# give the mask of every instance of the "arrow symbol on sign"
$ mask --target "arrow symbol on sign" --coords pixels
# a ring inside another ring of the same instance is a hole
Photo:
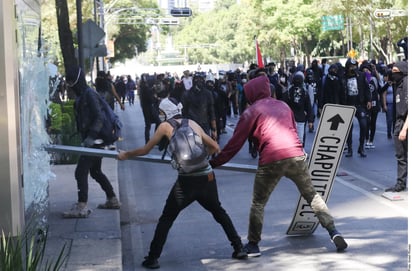
[[[331,122],[330,130],[337,130],[340,123],[342,123],[343,125],[344,122],[342,118],[339,114],[336,114],[336,115],[329,119],[327,122]]]

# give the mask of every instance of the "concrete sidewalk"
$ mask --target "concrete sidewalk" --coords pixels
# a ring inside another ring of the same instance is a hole
[[[77,186],[74,176],[74,172],[76,165],[56,165],[52,167],[52,172],[57,176],[50,181],[49,190],[49,215],[48,219],[49,231],[46,250],[46,258],[50,261],[55,261],[64,245],[66,245],[67,260],[62,270],[71,271],[87,270],[88,271],[122,270],[122,253],[120,219],[120,210],[107,210],[97,209],[97,204],[105,202],[106,198],[104,192],[96,182],[89,176],[89,201],[88,205],[92,212],[88,218],[84,219],[63,219],[62,212],[67,211],[77,200]],[[103,160],[102,169],[113,185],[116,194],[118,197],[117,160],[104,158]]]

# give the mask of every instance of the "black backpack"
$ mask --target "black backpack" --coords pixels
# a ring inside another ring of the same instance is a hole
[[[110,145],[117,141],[121,135],[122,124],[118,116],[114,112],[110,106],[104,98],[99,94],[90,88],[88,91],[91,91],[97,94],[98,100],[101,106],[103,114],[103,126],[98,135],[103,141],[105,145]]]
[[[188,119],[182,119],[181,123],[180,123],[174,119],[169,119],[168,122],[174,127],[174,131],[169,143],[167,150],[170,155],[172,159],[172,167],[177,170],[181,173],[191,173],[203,168],[206,168],[209,164],[208,159],[208,153],[205,146],[202,141],[202,138],[188,125],[189,121]]]

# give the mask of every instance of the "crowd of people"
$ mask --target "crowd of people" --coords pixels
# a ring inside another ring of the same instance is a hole
[[[110,73],[99,72],[94,84],[97,92],[114,108],[116,101],[123,111],[126,104],[134,105],[136,92],[139,97],[145,123],[145,145],[137,149],[119,152],[118,159],[123,160],[146,154],[154,147],[165,148],[175,128],[168,120],[173,119],[179,123],[184,119],[190,119],[189,125],[200,137],[212,158],[206,166],[189,173],[180,171],[168,198],[162,215],[159,220],[148,255],[142,265],[148,268],[159,268],[158,261],[169,230],[180,212],[193,201],[198,201],[204,208],[212,213],[217,222],[221,224],[234,250],[232,257],[242,260],[248,256],[260,256],[259,244],[261,237],[265,204],[281,178],[285,176],[292,180],[315,213],[321,224],[328,232],[338,251],[344,251],[348,245],[335,226],[334,221],[323,199],[314,189],[308,167],[304,148],[306,133],[315,131],[315,119],[320,117],[324,104],[337,104],[354,106],[356,110],[355,116],[359,125],[358,155],[363,158],[367,157],[365,149],[374,149],[377,117],[379,112],[386,113],[387,139],[394,137],[398,176],[395,185],[385,191],[398,192],[407,190],[407,75],[407,60],[387,65],[380,61],[358,61],[349,57],[344,64],[313,60],[307,69],[301,64],[286,69],[269,62],[264,68],[253,64],[247,70],[219,71],[216,75],[211,72],[196,72],[184,71],[182,76],[167,74],[142,74],[134,80],[130,75],[112,78]],[[247,140],[249,144],[249,151],[255,159],[259,154],[258,167],[254,181],[253,198],[250,210],[248,237],[248,242],[244,247],[229,216],[220,204],[213,169],[227,162],[238,153]],[[67,72],[67,85],[74,90],[78,98],[76,103],[77,121],[85,146],[93,146],[94,139],[98,139],[102,118],[93,119],[100,111],[96,97],[90,92],[81,69],[75,68]],[[88,172],[101,185],[107,196],[107,201],[98,207],[106,209],[120,208],[120,204],[101,168],[101,159],[82,156],[76,169],[76,178],[79,191],[77,204],[63,215],[68,218],[89,216],[87,207],[87,176]],[[232,136],[220,151],[219,140],[222,134],[226,133],[227,117],[239,118]],[[349,158],[353,156],[352,126],[347,141],[347,151],[345,156]],[[152,124],[155,128],[151,137]]]
[[[244,85],[249,81],[252,74],[262,74],[268,77],[270,83],[271,97],[284,101],[292,109],[298,134],[301,144],[305,146],[306,132],[311,133],[315,131],[315,119],[320,117],[322,109],[325,104],[333,104],[350,105],[356,107],[355,116],[357,120],[359,129],[359,136],[357,144],[353,142],[352,132],[353,124],[350,130],[345,149],[345,157],[352,158],[354,146],[360,158],[367,158],[367,150],[375,149],[375,139],[377,119],[380,112],[385,113],[387,138],[392,139],[395,133],[396,113],[396,95],[393,73],[394,63],[385,64],[384,61],[347,59],[345,63],[328,61],[326,57],[321,60],[314,59],[307,68],[301,64],[291,66],[287,68],[279,67],[273,62],[269,63],[263,68],[259,68],[253,63],[247,70],[237,69],[233,71],[227,71],[221,70],[214,74],[210,71],[204,72],[185,70],[182,75],[166,73],[152,74],[143,74],[133,80],[131,76],[117,76],[113,82],[114,90],[109,93],[112,106],[115,98],[123,110],[125,101],[134,104],[134,92],[138,94],[145,121],[145,142],[149,142],[152,126],[156,129],[160,123],[158,116],[158,107],[161,99],[169,96],[174,98],[183,105],[182,115],[196,121],[203,128],[205,132],[218,142],[222,133],[226,133],[227,117],[239,117],[249,105],[244,93]],[[249,151],[253,158],[257,157],[256,142],[249,138]],[[405,181],[400,185],[388,188],[388,191],[402,191],[406,189]],[[402,71],[403,76],[407,76],[407,71]],[[111,76],[107,74],[109,81]]]

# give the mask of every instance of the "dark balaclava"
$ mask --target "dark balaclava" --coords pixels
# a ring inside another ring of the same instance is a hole
[[[72,66],[67,69],[66,74],[66,82],[67,86],[71,88],[75,93],[79,97],[85,89],[86,90],[88,87],[83,70],[80,67],[76,66]]]
[[[206,83],[206,88],[211,91],[214,89],[214,85],[215,85],[214,81],[210,80],[207,80]]]
[[[205,86],[204,79],[199,75],[195,75],[193,78],[193,90],[197,91],[197,92],[201,91],[204,87]]]
[[[356,60],[352,58],[348,58],[345,64],[345,73],[347,77],[355,77],[357,73],[357,64],[358,64]]]

